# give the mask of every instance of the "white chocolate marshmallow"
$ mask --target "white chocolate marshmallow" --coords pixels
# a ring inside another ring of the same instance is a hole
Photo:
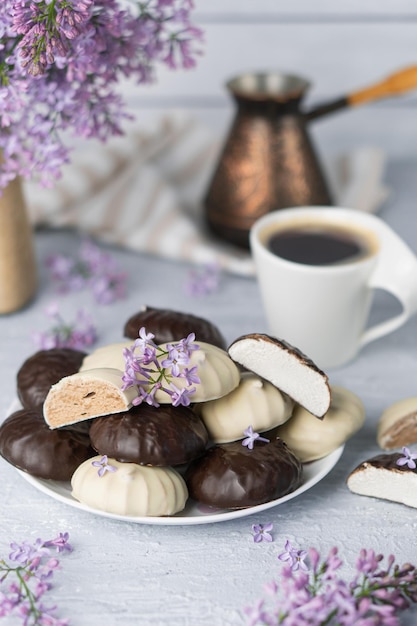
[[[136,517],[173,515],[184,508],[188,497],[188,491],[185,481],[177,471],[168,467],[153,467],[143,466],[132,463],[121,463],[113,459],[108,458],[107,463],[112,471],[105,471],[101,477],[98,473],[99,468],[91,463],[96,462],[100,463],[101,456],[97,456],[82,463],[74,473],[71,481],[73,497],[87,506],[113,514]]]
[[[330,407],[322,420],[317,420],[317,418],[301,406],[297,406],[294,410],[292,417],[275,431],[277,435],[283,439],[288,446],[302,462],[308,462],[322,458],[336,449],[345,442],[362,427],[365,417],[365,411],[363,403],[355,394],[344,388],[336,386],[331,386],[332,398]]]
[[[242,374],[239,386],[229,393],[221,398],[207,402],[201,404],[201,415],[211,439],[218,444],[238,440],[244,438],[244,431],[250,424],[255,431],[262,432],[273,428],[285,422],[291,415],[295,403],[286,395],[281,393],[274,385],[252,373],[247,372]]]

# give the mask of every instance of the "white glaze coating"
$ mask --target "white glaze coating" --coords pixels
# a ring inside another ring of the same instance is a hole
[[[296,407],[291,418],[276,430],[277,435],[281,437],[294,452],[302,462],[306,462],[321,458],[336,449],[362,427],[365,419],[365,411],[363,403],[354,393],[340,386],[331,386],[332,400],[329,410],[321,421],[301,406]]]
[[[131,516],[159,516],[172,515],[182,510],[188,497],[188,491],[184,480],[176,470],[166,467],[152,467],[142,466],[132,463],[121,463],[113,459],[108,459],[108,464],[116,469],[116,471],[107,471],[100,477],[97,466],[92,466],[92,462],[99,462],[102,457],[96,456],[80,465],[74,473],[71,482],[73,497],[90,507],[116,514]]]
[[[115,368],[124,371],[125,367],[125,361],[123,355],[123,349],[130,347],[134,342],[130,340],[131,341],[126,341],[109,344],[98,348],[85,357],[79,371],[101,368]]]
[[[222,398],[201,404],[201,415],[212,440],[218,443],[230,442],[243,438],[243,431],[251,424],[254,431],[263,432],[284,423],[291,415],[294,403],[287,395],[281,393],[274,385],[252,373],[243,373],[238,387]]]

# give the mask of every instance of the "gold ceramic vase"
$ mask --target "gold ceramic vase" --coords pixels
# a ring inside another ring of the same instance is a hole
[[[25,200],[20,179],[17,178],[9,183],[0,196],[0,314],[12,313],[24,307],[34,295],[37,285],[36,262],[33,243],[33,233],[28,217]]]

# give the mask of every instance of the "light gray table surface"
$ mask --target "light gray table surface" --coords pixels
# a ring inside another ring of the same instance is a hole
[[[0,550],[2,555],[8,555],[10,542],[38,538],[49,539],[61,532],[69,532],[74,552],[61,558],[62,570],[55,575],[55,586],[48,596],[59,606],[59,616],[70,618],[72,626],[120,625],[125,626],[217,626],[242,624],[242,609],[262,596],[263,585],[278,575],[280,564],[277,558],[287,538],[300,548],[316,547],[324,554],[334,545],[338,545],[347,573],[351,575],[360,547],[372,548],[385,554],[394,553],[399,562],[417,562],[417,510],[395,503],[353,495],[345,486],[347,475],[360,462],[379,452],[376,442],[376,425],[382,411],[393,402],[417,394],[417,316],[395,333],[366,347],[352,364],[328,372],[331,383],[343,385],[358,395],[366,407],[366,424],[347,444],[340,461],[324,479],[304,494],[260,514],[217,523],[188,526],[144,525],[98,517],[59,502],[31,486],[4,460],[0,459]],[[183,294],[189,266],[112,248],[113,255],[129,275],[128,298],[108,306],[95,306],[89,293],[61,296],[60,308],[69,319],[81,305],[93,314],[99,333],[98,346],[121,340],[124,321],[144,304],[185,311],[206,317],[219,327],[229,342],[244,332],[267,332],[266,324],[255,279],[223,275],[217,292],[197,298]],[[49,325],[43,310],[56,296],[43,264],[50,253],[75,253],[80,239],[74,232],[44,232],[35,234],[40,281],[37,297],[26,309],[12,315],[0,317],[0,411],[4,417],[15,396],[15,376],[20,365],[35,349],[31,340],[31,331],[44,329]],[[417,163],[389,163],[386,179],[392,193],[380,213],[417,252]],[[274,522],[274,542],[253,543],[251,524]],[[395,306],[389,299],[377,297],[373,318],[385,317]],[[405,612],[402,624],[417,624],[417,609]]]

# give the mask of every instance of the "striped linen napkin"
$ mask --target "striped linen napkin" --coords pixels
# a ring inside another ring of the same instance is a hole
[[[254,267],[250,254],[215,238],[206,230],[202,202],[220,151],[221,141],[215,138],[210,130],[185,112],[165,116],[146,129],[133,125],[123,137],[113,138],[105,145],[91,140],[74,149],[71,163],[64,168],[63,176],[53,189],[43,189],[33,183],[25,182],[25,192],[32,224],[53,227],[74,227],[98,240],[167,258],[187,261],[200,265],[215,264],[223,270],[242,275],[253,275]],[[374,212],[388,194],[381,181],[384,168],[384,156],[376,149],[364,148],[324,165],[338,204]]]

